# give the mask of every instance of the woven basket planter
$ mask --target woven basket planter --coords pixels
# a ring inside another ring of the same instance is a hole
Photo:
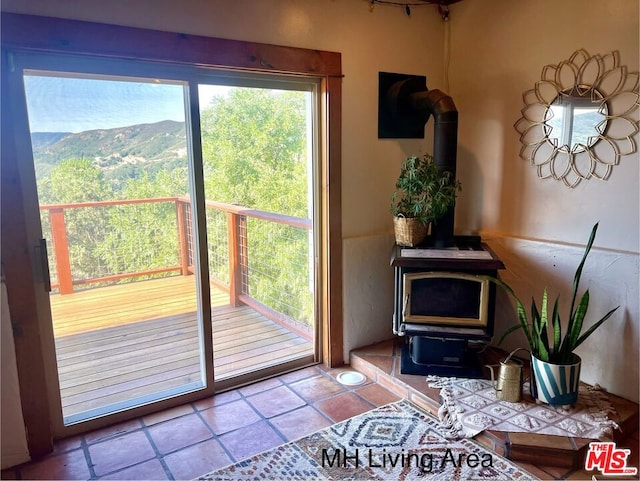
[[[409,218],[394,216],[394,228],[396,243],[401,246],[414,247],[423,242],[427,234],[428,229],[428,225],[426,225],[414,218]]]

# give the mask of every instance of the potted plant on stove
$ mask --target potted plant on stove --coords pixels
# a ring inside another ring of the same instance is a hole
[[[458,193],[461,189],[460,182],[455,180],[450,172],[441,170],[435,163],[433,157],[427,153],[420,157],[414,155],[406,158],[402,163],[399,176],[392,194],[390,211],[394,217],[394,231],[397,245],[413,247],[419,245],[427,235],[429,224],[441,218],[454,203]]]
[[[574,275],[572,300],[568,314],[568,321],[563,334],[563,325],[558,308],[559,296],[556,297],[551,315],[548,314],[548,294],[545,287],[539,309],[533,297],[531,305],[531,319],[529,320],[524,306],[511,287],[497,278],[489,278],[514,298],[516,302],[519,323],[506,331],[499,340],[498,344],[502,343],[506,336],[519,329],[523,330],[528,341],[531,354],[532,394],[536,400],[552,405],[571,406],[577,401],[580,375],[581,359],[574,351],[580,345],[617,310],[619,306],[611,310],[592,325],[584,333],[582,330],[590,299],[589,290],[585,291],[576,304],[581,275],[585,262],[593,244],[598,226],[597,222],[593,228],[581,261]]]

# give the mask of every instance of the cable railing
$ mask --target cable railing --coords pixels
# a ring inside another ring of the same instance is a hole
[[[51,275],[51,287],[63,295],[82,289],[173,275],[192,275],[195,271],[195,251],[193,218],[190,198],[184,196],[72,203],[40,206],[43,230],[49,231],[52,245],[48,252]],[[313,317],[313,257],[310,219],[290,216],[214,201],[206,201],[207,235],[210,278],[212,284],[229,294],[229,304],[236,306],[246,304],[273,320],[311,326]],[[311,331],[303,327],[308,336]]]

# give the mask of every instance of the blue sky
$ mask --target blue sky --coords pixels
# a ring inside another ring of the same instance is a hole
[[[31,132],[79,132],[88,130],[113,128],[144,123],[152,123],[165,120],[185,121],[184,111],[183,86],[179,84],[95,79],[46,76],[42,75],[26,75],[24,79]],[[208,102],[210,95],[227,91],[228,87],[213,87],[199,90],[209,94],[200,103]]]

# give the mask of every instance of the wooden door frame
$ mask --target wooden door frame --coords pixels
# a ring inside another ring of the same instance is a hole
[[[122,59],[265,73],[301,75],[320,79],[322,109],[320,174],[321,190],[320,223],[321,323],[319,328],[322,360],[329,368],[343,365],[342,237],[341,222],[341,103],[342,77],[340,53],[281,46],[55,18],[4,13],[1,18],[2,48],[7,51],[70,54],[95,58]],[[39,287],[32,270],[33,256],[28,242],[26,216],[29,206],[20,188],[18,149],[11,147],[25,141],[15,134],[12,121],[16,111],[2,103],[2,261],[7,285],[9,308],[12,314],[21,397],[31,456],[39,456],[51,450],[51,433],[44,374],[40,326],[37,309],[33,302]],[[3,55],[3,71],[11,69],[10,60]],[[7,87],[3,73],[3,99]]]

